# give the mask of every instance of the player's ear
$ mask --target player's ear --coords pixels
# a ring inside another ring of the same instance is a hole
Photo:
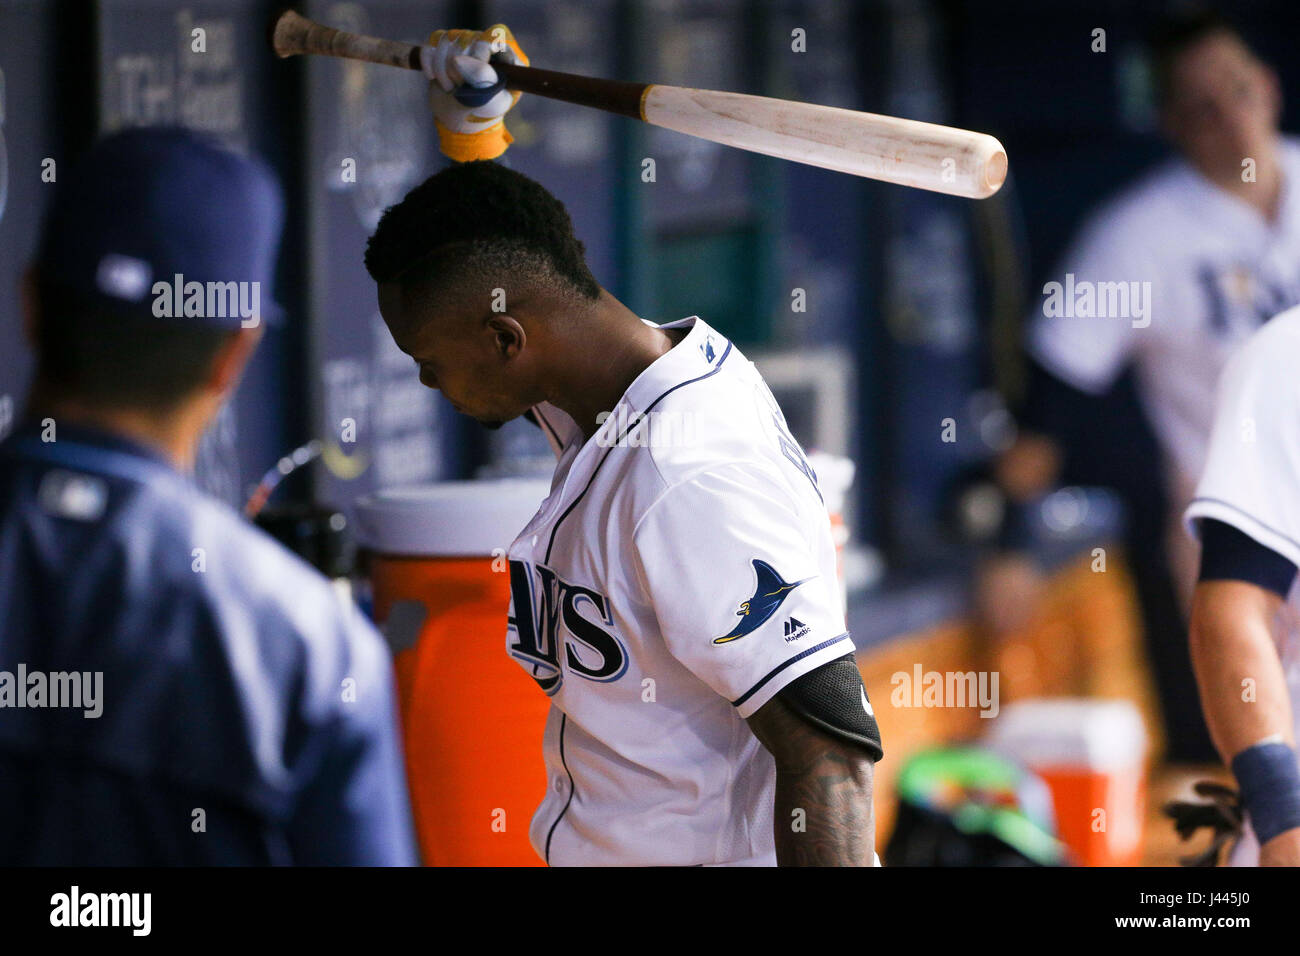
[[[496,355],[506,361],[512,360],[522,351],[526,344],[527,335],[523,327],[514,317],[504,313],[494,313],[487,319],[487,328],[492,340],[492,346]]]

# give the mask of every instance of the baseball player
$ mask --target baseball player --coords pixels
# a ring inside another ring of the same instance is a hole
[[[1179,520],[1204,466],[1216,382],[1228,356],[1262,323],[1300,300],[1300,142],[1277,132],[1282,99],[1277,78],[1224,20],[1203,13],[1171,20],[1159,33],[1155,61],[1162,127],[1179,154],[1124,190],[1091,216],[1051,277],[1031,321],[1028,348],[1039,370],[1025,404],[1025,434],[1000,464],[1004,487],[1022,501],[1054,482],[1061,461],[1061,419],[1087,407],[1087,397],[1105,394],[1129,365],[1135,368],[1139,395],[1162,452],[1170,513],[1163,525],[1166,545],[1134,568],[1145,604],[1156,604],[1167,591],[1165,581],[1152,581],[1153,568],[1167,561],[1178,596],[1172,600],[1185,616],[1196,575],[1196,547],[1181,533]],[[1203,729],[1194,710],[1180,704],[1189,678],[1180,622],[1160,629],[1159,609],[1147,607],[1150,637],[1175,757],[1197,759]]]
[[[1216,747],[1237,778],[1248,825],[1229,858],[1233,865],[1300,865],[1300,770],[1295,749],[1300,696],[1300,588],[1295,585],[1300,558],[1300,376],[1300,308],[1294,308],[1271,320],[1229,361],[1222,376],[1205,472],[1185,517],[1190,530],[1201,542],[1201,560],[1191,619],[1191,650],[1202,702]]]
[[[390,662],[383,641],[320,575],[217,500],[201,495],[188,476],[198,438],[234,387],[257,342],[270,303],[246,311],[214,306],[213,290],[269,288],[281,220],[279,190],[264,167],[180,130],[139,129],[112,135],[58,180],[26,294],[28,328],[38,366],[23,425],[0,445],[0,820],[0,865],[413,864],[414,845],[396,728]]]
[[[876,722],[859,674],[837,592],[834,545],[816,477],[757,370],[725,336],[696,316],[657,326],[641,320],[595,281],[564,207],[538,183],[492,162],[476,161],[443,169],[386,212],[367,248],[366,265],[378,285],[379,308],[398,346],[415,360],[423,384],[440,390],[459,411],[491,426],[526,415],[544,430],[559,456],[550,495],[508,550],[512,597],[506,627],[507,651],[553,702],[543,741],[548,787],[529,830],[535,851],[552,865],[871,865],[876,862],[871,797],[873,766],[882,754]]]
[[[1100,210],[1086,226],[1055,277],[1064,285],[1067,271],[1076,290],[1084,291],[1083,283],[1130,283],[1128,315],[1099,315],[1106,306],[1098,296],[1092,309],[1068,307],[1045,308],[1031,330],[1031,352],[1045,368],[1075,388],[1094,394],[1106,390],[1127,363],[1136,362],[1144,401],[1170,465],[1174,498],[1184,508],[1204,465],[1216,381],[1229,355],[1261,324],[1300,299],[1300,142],[1276,132],[1281,105],[1277,78],[1227,26],[1211,21],[1181,40],[1169,69],[1166,121],[1182,156],[1161,167]]]

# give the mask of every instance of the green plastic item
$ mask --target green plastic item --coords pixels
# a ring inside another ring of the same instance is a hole
[[[1026,803],[1026,791],[1034,787],[1045,788],[1041,781],[1019,765],[997,754],[976,748],[941,748],[918,753],[909,760],[900,773],[897,784],[900,799],[947,815],[962,833],[991,834],[1014,848],[1028,858],[1043,865],[1056,865],[1066,858],[1065,846],[1055,837],[1055,824],[1049,802],[1040,809]]]

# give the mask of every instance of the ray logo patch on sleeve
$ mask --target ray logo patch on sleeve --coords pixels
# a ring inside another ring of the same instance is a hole
[[[736,614],[741,618],[729,633],[714,640],[713,644],[724,644],[749,634],[769,620],[794,589],[810,579],[805,579],[791,583],[784,581],[779,573],[763,560],[755,558],[751,561],[756,577],[756,584],[753,596],[740,604]]]

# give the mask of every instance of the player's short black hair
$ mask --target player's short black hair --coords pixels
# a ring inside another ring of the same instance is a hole
[[[1155,22],[1147,33],[1157,102],[1163,106],[1168,105],[1172,94],[1172,77],[1174,66],[1181,55],[1205,39],[1223,32],[1245,43],[1245,39],[1239,28],[1221,12],[1209,6],[1192,6],[1169,13]]]
[[[38,324],[36,333],[37,373],[41,386],[56,396],[71,398],[103,407],[158,412],[170,411],[195,392],[207,377],[221,348],[228,343],[235,330],[184,323],[112,309],[51,284],[37,281]]]
[[[492,161],[475,161],[449,166],[410,191],[400,202],[386,210],[367,246],[365,256],[366,269],[377,283],[416,282],[440,284],[460,278],[483,276],[497,284],[505,276],[545,285],[595,301],[601,289],[586,263],[584,245],[575,235],[570,217],[560,201],[535,180]]]

